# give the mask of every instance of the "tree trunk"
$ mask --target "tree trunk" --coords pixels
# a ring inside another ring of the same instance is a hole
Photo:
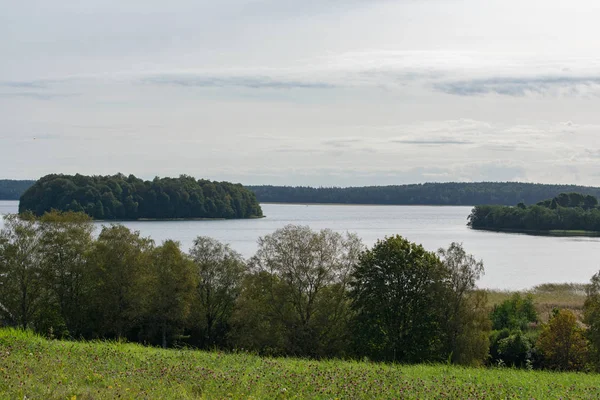
[[[163,322],[162,327],[162,348],[167,348],[167,342],[166,333],[167,329],[166,322]]]

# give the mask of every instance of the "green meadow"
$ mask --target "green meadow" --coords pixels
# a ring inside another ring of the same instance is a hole
[[[600,398],[600,374],[560,373],[521,370],[506,368],[467,368],[443,365],[394,365],[336,360],[320,361],[264,358],[244,353],[230,354],[189,350],[165,350],[133,344],[110,342],[73,342],[44,339],[31,333],[3,328],[0,332],[0,397],[7,399],[136,399],[150,398],[171,399],[203,398],[208,399],[297,399],[304,398],[327,399],[346,398],[359,399],[390,398],[423,399],[492,399]]]

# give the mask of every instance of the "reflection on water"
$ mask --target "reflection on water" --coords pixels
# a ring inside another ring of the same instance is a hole
[[[256,249],[256,239],[288,224],[308,225],[314,229],[328,228],[342,232],[356,232],[369,247],[378,239],[390,235],[399,234],[432,250],[449,245],[451,241],[462,242],[467,251],[484,260],[486,272],[479,284],[482,288],[521,289],[548,282],[587,282],[600,267],[597,257],[600,253],[600,238],[575,237],[571,238],[536,236],[470,230],[466,225],[466,219],[471,207],[390,206],[311,205],[263,204],[263,211],[267,217],[262,219],[217,221],[147,221],[125,222],[123,224],[153,238],[158,243],[166,239],[174,239],[180,241],[184,249],[188,249],[197,235],[210,236],[228,243],[246,257],[250,257]],[[0,202],[0,214],[17,211],[18,202]]]

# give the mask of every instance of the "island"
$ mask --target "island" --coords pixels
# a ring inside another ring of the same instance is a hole
[[[468,226],[474,229],[565,236],[600,236],[600,210],[598,200],[595,196],[578,193],[562,193],[554,198],[539,202],[533,205],[527,205],[520,203],[515,206],[489,205],[480,205],[473,208],[471,213],[468,217]]]
[[[131,175],[95,176],[52,174],[43,177],[23,193],[20,199],[19,213],[30,212],[39,216],[52,210],[83,212],[95,219],[102,220],[178,219],[213,219],[256,218],[264,216],[254,193],[239,184],[211,181],[182,175],[178,178],[155,178],[149,182]]]

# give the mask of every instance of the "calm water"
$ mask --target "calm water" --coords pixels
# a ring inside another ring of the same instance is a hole
[[[140,231],[142,235],[151,237],[158,243],[168,238],[180,241],[183,248],[187,250],[197,235],[209,236],[228,243],[247,258],[256,251],[256,239],[288,224],[308,225],[314,229],[328,228],[341,232],[356,232],[369,247],[379,238],[394,234],[400,234],[412,241],[423,244],[426,249],[431,250],[447,246],[453,241],[462,242],[467,251],[484,260],[486,273],[479,283],[482,288],[521,289],[547,282],[587,282],[593,274],[600,269],[600,238],[561,238],[474,231],[465,226],[470,207],[382,206],[301,205],[263,204],[262,208],[267,218],[251,220],[207,221],[124,222],[127,227]],[[0,214],[17,212],[18,201],[0,201]]]

